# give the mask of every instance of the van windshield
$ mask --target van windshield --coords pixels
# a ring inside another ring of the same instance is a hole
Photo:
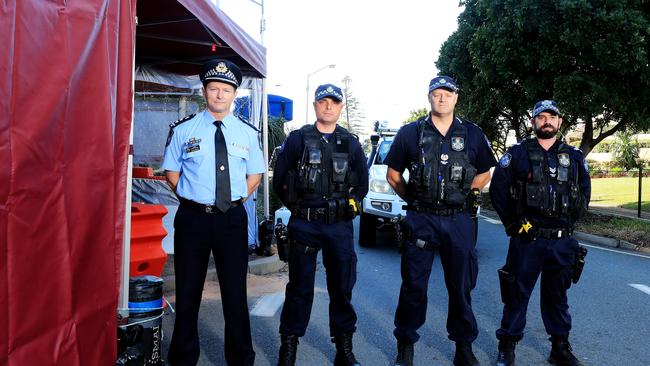
[[[383,165],[386,157],[389,151],[392,144],[392,139],[390,140],[384,140],[378,147],[376,156],[374,164],[381,165]]]

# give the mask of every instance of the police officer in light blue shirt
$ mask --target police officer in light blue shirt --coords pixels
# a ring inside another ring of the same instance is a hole
[[[212,251],[220,286],[225,326],[224,348],[227,365],[253,365],[255,357],[252,345],[246,290],[246,280],[248,260],[247,214],[242,204],[258,186],[266,167],[255,128],[243,122],[231,114],[231,106],[242,79],[241,70],[234,64],[225,60],[212,60],[204,65],[200,75],[207,104],[206,110],[173,123],[170,128],[163,164],[168,182],[179,198],[180,203],[174,222],[174,263],[176,286],[176,307],[175,324],[168,357],[170,365],[196,365],[200,354],[197,324],[200,304],[209,258]]]
[[[213,123],[215,119],[208,110],[204,110],[193,117],[174,128],[170,143],[167,147],[163,163],[163,170],[181,173],[175,193],[184,198],[199,203],[211,205],[215,203],[215,186],[216,182],[215,165],[215,148],[214,141],[215,127]],[[249,197],[246,176],[264,172],[265,168],[262,152],[259,146],[257,131],[251,126],[243,122],[230,113],[222,119],[222,128],[228,151],[228,164],[231,172],[238,173],[245,172],[245,174],[230,174],[231,201],[235,201]]]

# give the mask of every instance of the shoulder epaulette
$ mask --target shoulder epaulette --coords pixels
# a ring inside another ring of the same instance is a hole
[[[192,114],[190,115],[185,117],[174,122],[169,125],[170,129],[172,129],[181,124],[193,118],[196,114]]]
[[[174,128],[183,123],[193,118],[196,114],[192,114],[188,116],[187,116],[172,123],[168,126],[170,127],[166,143],[166,148],[170,143],[174,132]]]

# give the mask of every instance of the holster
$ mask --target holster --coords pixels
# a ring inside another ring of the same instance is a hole
[[[500,269],[499,268],[498,272],[501,294],[501,299],[504,304],[512,303],[518,296],[516,279],[515,275],[511,273],[504,267]]]
[[[395,240],[398,250],[400,254],[404,252],[405,244],[406,239],[408,235],[408,228],[404,221],[404,216],[403,218],[400,213],[398,216],[391,218],[391,222],[394,226]]]
[[[573,268],[572,279],[573,284],[577,284],[580,279],[582,273],[584,268],[585,262],[585,258],[588,252],[587,248],[583,247],[584,246],[579,246]]]
[[[289,242],[287,226],[282,223],[275,224],[274,232],[276,240],[279,259],[285,262],[288,262],[289,246]]]
[[[303,253],[312,256],[316,256],[318,252],[321,248],[320,247],[312,246],[308,245],[308,244],[297,241],[295,239],[291,239],[289,240],[290,246],[290,250],[294,250],[298,252],[299,253]]]

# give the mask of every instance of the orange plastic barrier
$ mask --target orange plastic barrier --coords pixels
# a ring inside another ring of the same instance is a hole
[[[133,203],[131,217],[131,238],[130,261],[130,276],[152,275],[160,277],[167,257],[167,255],[162,248],[162,240],[167,234],[163,226],[162,218],[168,211],[164,205],[160,205],[137,203]]]
[[[165,180],[165,176],[155,176],[154,173],[153,169],[150,167],[137,167],[137,166],[132,168],[132,177],[135,178],[155,179],[158,180]]]

